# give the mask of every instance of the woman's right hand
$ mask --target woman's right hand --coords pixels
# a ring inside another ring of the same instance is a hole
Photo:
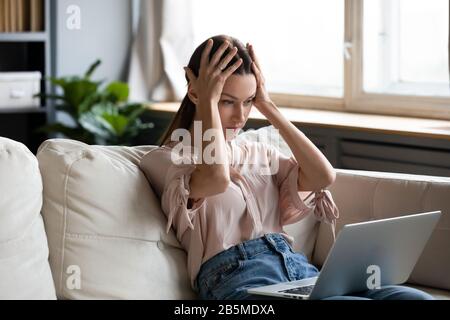
[[[209,62],[208,60],[213,44],[213,40],[209,39],[205,48],[202,53],[198,78],[188,67],[184,68],[191,85],[197,94],[198,100],[199,101],[218,103],[222,93],[224,85],[226,81],[242,63],[242,59],[237,60],[234,64],[230,66],[225,70],[225,68],[236,54],[238,50],[235,46],[223,59],[219,61],[220,58],[230,45],[230,41],[225,41],[216,52]]]

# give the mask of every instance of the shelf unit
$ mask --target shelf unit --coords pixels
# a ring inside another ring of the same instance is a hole
[[[0,114],[29,114],[27,113],[34,114],[47,114],[47,108],[45,107],[35,108],[31,107],[28,107],[24,108],[1,108],[0,110]]]
[[[6,42],[10,41],[17,42],[44,42],[48,40],[48,34],[45,32],[17,32],[13,33],[0,33],[0,42]]]
[[[41,88],[41,93],[53,93],[53,87],[45,78],[52,75],[52,58],[51,11],[51,0],[44,0],[44,30],[37,32],[28,32],[0,33],[0,72],[40,71],[42,75]],[[39,146],[44,140],[48,138],[45,134],[40,133],[36,133],[36,129],[48,123],[53,122],[54,116],[54,107],[52,102],[45,99],[41,99],[41,105],[39,109],[35,108],[0,108],[0,135],[23,143],[35,154]]]

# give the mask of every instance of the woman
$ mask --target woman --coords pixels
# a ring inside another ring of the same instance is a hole
[[[284,232],[283,226],[297,222],[311,212],[319,219],[334,225],[338,212],[329,192],[324,189],[333,183],[336,175],[333,167],[309,139],[280,113],[277,107],[271,100],[265,86],[260,64],[251,45],[244,46],[239,40],[221,34],[204,42],[196,49],[185,71],[188,82],[188,92],[178,112],[161,141],[161,146],[145,157],[144,166],[158,168],[158,173],[149,178],[161,198],[162,208],[168,219],[167,232],[173,227],[180,242],[188,254],[188,271],[193,289],[204,299],[249,299],[256,298],[245,292],[248,288],[316,276],[318,271],[303,254],[294,252],[292,248],[292,238]],[[235,142],[236,133],[246,124],[252,106],[256,107],[279,132],[290,148],[294,156],[290,158],[284,156],[273,147],[259,142]],[[330,297],[336,299],[393,298],[424,299],[432,297],[419,291],[400,287],[390,287],[361,293],[356,297]],[[181,132],[189,133],[188,145],[196,151],[180,157],[190,160],[174,163],[174,150],[182,144],[172,138]],[[208,131],[218,133],[214,137],[214,162],[203,161],[209,142],[203,138]],[[299,191],[310,191],[315,197],[307,204],[299,195]],[[276,168],[271,174],[263,174],[262,168]],[[162,163],[166,163],[165,168],[160,168]]]

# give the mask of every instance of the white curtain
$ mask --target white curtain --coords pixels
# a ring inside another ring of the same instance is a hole
[[[187,65],[190,57],[195,48],[193,30],[191,0],[140,0],[133,3],[138,6],[139,19],[136,30],[131,55],[128,79],[130,87],[130,101],[179,101],[186,95],[186,82],[183,67]]]

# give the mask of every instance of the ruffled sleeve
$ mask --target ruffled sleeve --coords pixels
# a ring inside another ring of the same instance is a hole
[[[173,225],[179,240],[188,228],[194,229],[195,214],[204,206],[206,199],[202,198],[197,199],[188,206],[190,191],[190,181],[192,172],[196,169],[196,165],[195,156],[189,153],[178,155],[169,147],[164,146],[155,149],[146,154],[140,161],[140,167],[144,172],[152,187],[160,199],[162,212],[167,216],[167,221],[166,232],[168,232]]]
[[[287,225],[295,223],[299,221],[312,212],[319,221],[324,221],[332,226],[333,234],[334,235],[336,220],[339,216],[339,211],[332,197],[331,193],[327,190],[322,190],[318,192],[312,192],[303,200],[298,192],[298,181],[299,165],[294,157],[287,157],[270,145],[268,151],[271,162],[278,162],[278,169],[274,176],[279,189],[279,202],[281,225]]]
[[[195,214],[205,205],[205,198],[199,198],[192,202],[192,206],[188,209],[188,203],[190,192],[189,184],[192,172],[196,169],[196,164],[172,164],[169,168],[166,177],[163,191],[161,197],[161,201],[162,209],[167,217],[167,223],[166,232],[169,232],[172,225],[175,228],[178,239],[180,239],[188,228],[193,229],[195,228],[193,222]]]

